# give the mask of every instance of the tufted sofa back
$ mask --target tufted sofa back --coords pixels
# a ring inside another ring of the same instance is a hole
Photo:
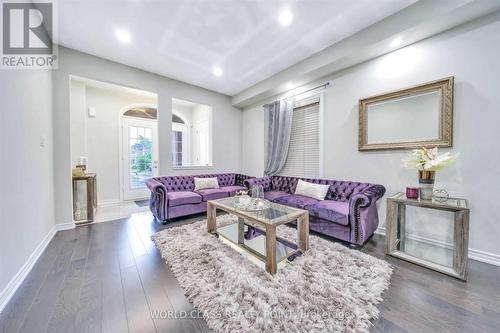
[[[250,177],[242,175],[233,173],[225,173],[221,174],[211,174],[199,175],[177,176],[165,176],[152,178],[162,183],[165,187],[167,191],[194,191],[194,178],[210,178],[217,177],[218,181],[220,187],[226,186],[239,185],[243,185],[243,181]]]
[[[310,183],[330,185],[329,190],[325,199],[328,200],[343,201],[341,202],[349,201],[350,197],[360,192],[372,184],[347,181],[341,181],[322,179],[302,178],[282,176],[272,176],[272,190],[288,192],[294,194],[296,186],[299,179]]]

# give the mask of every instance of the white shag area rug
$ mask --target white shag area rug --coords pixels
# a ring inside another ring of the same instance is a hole
[[[247,254],[240,253],[224,242],[207,232],[205,220],[191,224],[166,229],[151,237],[172,270],[189,299],[197,310],[201,311],[210,328],[218,332],[367,332],[371,325],[370,320],[378,318],[379,312],[376,305],[382,301],[382,292],[388,288],[392,270],[387,262],[316,236],[310,235],[310,250],[284,267],[279,267],[276,275],[272,276],[249,259]],[[284,226],[278,229],[278,235],[293,242],[296,238],[296,229]],[[229,215],[217,217],[218,224],[236,222],[236,217]]]

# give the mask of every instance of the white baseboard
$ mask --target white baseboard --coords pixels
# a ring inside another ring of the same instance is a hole
[[[497,266],[500,266],[500,255],[495,254],[478,250],[472,249],[469,248],[469,258],[482,262]]]
[[[97,205],[98,207],[102,206],[104,207],[109,206],[113,206],[118,205],[122,203],[123,202],[118,199],[113,199],[109,200],[104,200],[98,201]]]
[[[38,245],[25,263],[11,280],[0,294],[0,311],[1,313],[15,293],[29,273],[34,266],[41,255],[56,233],[58,228],[54,225],[43,239],[41,243]]]
[[[64,223],[55,225],[57,231],[61,231],[74,229],[75,228],[75,224],[74,222],[70,222],[68,223]]]
[[[28,259],[16,274],[10,281],[4,289],[0,293],[0,313],[2,312],[14,295],[17,290],[21,285],[36,263],[54,236],[58,231],[70,230],[75,228],[75,224],[72,222],[67,223],[59,224],[53,226],[46,235],[38,246],[37,246]]]
[[[469,249],[469,258],[475,260],[497,266],[500,266],[500,255],[470,248]],[[415,240],[432,245],[440,247],[449,249],[453,248],[453,244],[445,242],[411,234],[407,236],[411,239]],[[386,236],[385,235],[385,227],[379,227],[374,233]]]

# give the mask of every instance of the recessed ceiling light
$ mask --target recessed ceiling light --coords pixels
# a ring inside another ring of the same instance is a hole
[[[293,19],[293,15],[291,11],[287,9],[284,10],[279,13],[279,21],[281,25],[286,26],[290,25],[292,23]]]
[[[223,72],[223,70],[218,66],[214,66],[213,69],[213,75],[217,76],[218,77],[222,76]]]
[[[121,29],[116,29],[115,31],[115,35],[118,40],[123,43],[130,43],[131,41],[131,37],[128,31]]]
[[[391,47],[395,47],[400,46],[403,42],[403,41],[402,37],[399,37],[395,38],[395,39],[391,41],[390,46]]]

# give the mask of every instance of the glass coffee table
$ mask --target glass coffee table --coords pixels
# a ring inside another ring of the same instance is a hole
[[[246,210],[238,207],[237,202],[235,197],[207,201],[207,231],[222,237],[243,250],[253,255],[264,262],[266,271],[272,274],[276,274],[278,263],[288,258],[292,258],[308,250],[309,246],[309,215],[308,211],[266,201],[266,205],[268,208],[260,210]],[[297,244],[276,236],[276,228],[281,225],[297,221]],[[217,218],[216,213],[217,209],[221,210],[234,215],[238,216],[238,221],[228,225],[217,226]]]

